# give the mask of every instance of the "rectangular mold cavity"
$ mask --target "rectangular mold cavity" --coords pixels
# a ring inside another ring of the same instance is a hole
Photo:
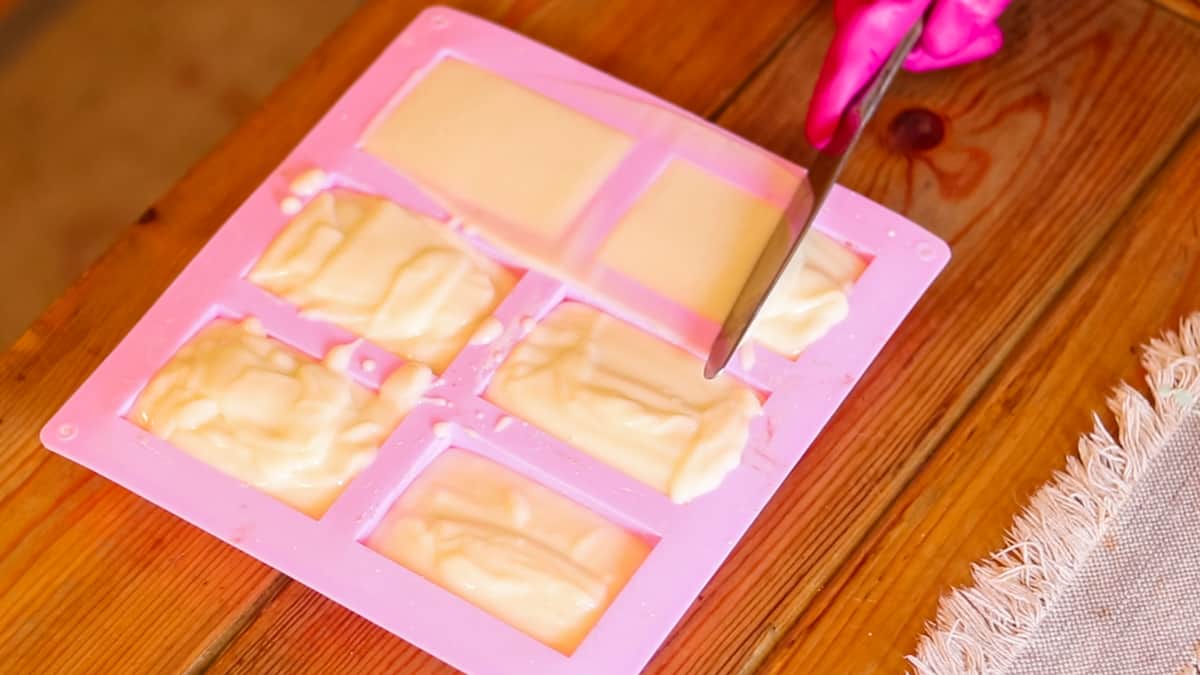
[[[634,312],[652,318],[682,344],[703,355],[711,339],[710,331],[725,317],[783,210],[751,175],[739,182],[683,158],[672,158],[598,239],[592,289]],[[848,304],[845,296],[865,268],[865,260],[819,229],[811,233],[749,333],[748,340],[792,359],[844,318]],[[766,175],[771,168],[764,157],[756,176]]]
[[[487,205],[488,212],[518,231],[538,239],[558,239],[633,145],[632,138],[594,119],[468,61],[449,56],[437,60],[410,85],[407,91],[375,119],[361,141],[362,150],[415,179],[453,204]]]
[[[726,473],[739,464],[753,420],[762,414],[760,395],[728,374],[711,381],[703,379],[698,360],[687,352],[630,323],[588,305],[570,300],[557,306],[507,355],[484,395],[496,405],[659,490],[678,503],[685,503],[717,487]]]
[[[253,283],[299,306],[303,317],[334,323],[403,357],[424,363],[439,373],[448,366],[517,282],[515,274],[478,252],[446,224],[407,209],[387,199],[340,187],[315,194],[282,230],[246,276]]]
[[[573,653],[648,555],[657,538],[629,531],[531,478],[452,442],[407,486],[362,543],[567,656]]]
[[[843,188],[834,189],[816,226],[869,261],[849,297],[849,315],[794,359],[752,345],[730,374],[756,392],[762,413],[752,420],[739,462],[712,491],[681,504],[490,403],[483,394],[514,347],[565,299],[591,305],[695,354],[696,371],[717,323],[618,275],[603,273],[595,255],[618,222],[671,162],[684,161],[779,208],[804,170],[642,91],[492,24],[446,8],[431,8],[416,18],[228,220],[140,321],[41,431],[43,443],[180,516],[446,661],[474,675],[520,672],[605,675],[636,672],[645,665],[949,258],[944,243],[905,219]],[[257,318],[269,336],[318,360],[334,355],[352,379],[371,389],[385,389],[388,376],[412,365],[388,349],[253,284],[247,275],[296,214],[331,188],[374,195],[434,220],[515,278],[469,341],[445,360],[445,368],[360,472],[318,520],[257,491],[132,424],[125,417],[138,393],[199,328],[216,318]],[[645,537],[653,548],[584,639],[567,656],[362,545],[395,501],[449,447],[462,448],[532,480],[609,522]],[[373,156],[359,145],[378,116],[418,86],[421,76],[448,59],[474,64],[629,140],[604,156],[603,166],[566,207],[545,211],[555,217],[533,224],[534,237],[496,236],[521,229],[503,220],[521,210],[491,208],[429,189],[429,181]]]
[[[418,402],[433,379],[427,368],[415,364],[390,371],[384,393],[350,372],[345,346],[334,347],[321,359],[270,334],[260,320],[251,316],[237,320],[219,311],[216,316],[202,324],[149,379],[127,408],[124,418],[163,442],[172,443],[209,465],[272,496],[311,517],[320,518],[350,482],[373,461],[381,446]],[[276,484],[289,476],[294,488]],[[323,437],[325,445],[313,447]],[[322,456],[319,466],[312,462]]]

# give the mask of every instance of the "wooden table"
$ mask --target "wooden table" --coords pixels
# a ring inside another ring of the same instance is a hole
[[[1194,0],[1016,0],[1002,21],[1009,40],[1002,54],[981,65],[900,79],[851,165],[844,183],[932,229],[951,243],[955,258],[655,658],[650,670],[665,673],[857,673],[900,671],[940,593],[969,579],[969,563],[1001,545],[1004,529],[1028,496],[1060,466],[1113,383],[1138,374],[1134,347],[1200,304],[1200,12]],[[39,445],[36,432],[255,185],[424,3],[406,0],[370,1],[296,72],[241,128],[139,218],[118,243],[0,359],[0,670],[7,672],[443,672],[446,666],[247,556]],[[799,124],[831,26],[829,7],[813,0],[577,0],[464,0],[456,5],[501,22],[709,118],[786,157],[808,161]]]

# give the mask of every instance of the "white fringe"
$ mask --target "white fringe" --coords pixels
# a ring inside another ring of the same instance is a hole
[[[1200,404],[1200,312],[1185,319],[1178,333],[1170,333],[1144,347],[1142,360],[1154,401],[1153,406],[1129,384],[1121,384],[1109,401],[1120,431],[1116,441],[1095,415],[1093,431],[1080,439],[1077,457],[1069,457],[1065,471],[1057,472],[1032,498],[1006,536],[1007,546],[973,568],[973,586],[953,590],[941,600],[935,623],[928,625],[915,654],[907,658],[919,675],[958,675],[970,673],[1003,673],[1016,658],[1060,592],[1066,588],[1091,552],[1102,542],[1107,529],[1141,477],[1183,419]]]

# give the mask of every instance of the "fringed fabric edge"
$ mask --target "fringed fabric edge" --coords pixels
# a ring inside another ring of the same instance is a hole
[[[1077,455],[1068,458],[1067,466],[1035,493],[1006,536],[1006,546],[972,568],[972,585],[953,590],[941,599],[935,622],[928,625],[914,655],[907,657],[918,675],[953,675],[1004,672],[1016,658],[1054,602],[1102,540],[1136,485],[1187,415],[1200,405],[1200,312],[1185,319],[1178,331],[1151,341],[1141,355],[1153,402],[1128,384],[1120,384],[1108,402],[1116,417],[1118,432],[1115,439],[1094,414],[1094,429],[1080,439]]]

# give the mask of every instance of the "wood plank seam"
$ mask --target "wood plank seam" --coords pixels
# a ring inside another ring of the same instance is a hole
[[[1002,347],[1003,355],[972,390],[966,403],[947,413],[954,417],[933,442],[932,449],[903,483],[891,505],[899,500],[941,451],[947,440],[953,436],[980,398],[986,396],[1006,369],[1010,356],[1020,353],[1034,336],[1034,328],[1039,321],[1059,308],[1066,293],[1074,286],[1112,239],[1118,235],[1119,224],[1141,205],[1147,195],[1196,134],[1200,134],[1200,118],[1194,120],[1148,176],[1138,187],[1127,204],[1114,217],[1105,229],[1103,234],[1078,266],[1074,268],[1035,311],[1034,315],[1020,326],[1017,333]],[[837,596],[841,586],[827,586],[813,598],[797,616],[796,620],[781,628],[773,623],[764,634],[771,639],[769,647],[755,646],[752,654],[759,657],[754,663],[748,660],[738,673],[757,673],[771,657],[780,640],[789,634],[806,611],[827,597]],[[871,557],[861,550],[864,544],[879,540],[878,531],[882,524],[891,514],[891,506],[880,513],[839,562],[839,566],[857,558],[856,569]],[[856,570],[837,576],[844,580],[854,578]],[[824,612],[823,608],[816,616],[817,621]]]
[[[1041,301],[1031,306],[1028,318],[1014,326],[1014,332],[993,348],[1002,356],[993,360],[981,372],[981,377],[971,383],[960,401],[946,410],[939,422],[931,427],[931,445],[922,444],[928,448],[911,474],[904,478],[895,498],[903,494],[903,490],[918,476],[932,456],[951,435],[981,396],[987,392],[1007,363],[1008,359],[1029,336],[1032,330],[1085,269],[1111,235],[1117,225],[1157,181],[1165,168],[1185,144],[1196,125],[1194,121],[1170,146],[1154,164],[1143,180],[1131,193],[1127,201],[1104,225],[1103,232],[1063,278]],[[739,667],[730,669],[739,673],[755,672],[771,654],[780,641],[790,634],[797,620],[804,614],[800,610],[792,621],[782,622],[772,619],[761,625],[747,651],[748,657]],[[878,526],[887,509],[884,509],[837,561],[838,566],[853,559],[861,545]],[[790,599],[785,595],[780,595],[768,616],[777,616],[779,608]],[[804,607],[811,607],[828,589],[815,593]]]
[[[260,616],[262,612],[293,579],[278,573],[275,578],[252,603],[223,630],[216,635],[211,643],[202,650],[184,672],[187,675],[199,675],[208,671],[215,662],[247,627]]]
[[[1200,0],[1152,0],[1153,4],[1159,9],[1191,25],[1200,25]]]
[[[1200,222],[1188,205],[1200,157],[1200,125],[1188,123],[1190,139],[1113,231],[1105,245],[1030,338],[955,434],[896,502],[884,522],[874,529],[870,544],[858,547],[853,564],[839,572],[830,586],[766,664],[765,672],[780,673],[803,669],[802,663],[827,662],[854,656],[850,673],[899,668],[928,620],[937,613],[940,592],[970,584],[970,564],[1001,548],[1012,518],[1063,463],[1096,412],[1110,425],[1114,421],[1104,405],[1111,386],[1123,381],[1138,386],[1142,369],[1136,358],[1140,347],[1195,309],[1200,280]],[[898,586],[908,602],[883,604]],[[1134,313],[1130,319],[1120,314],[1123,309]],[[894,565],[901,555],[908,565]]]
[[[815,4],[811,10],[798,20],[794,26],[782,36],[772,48],[768,50],[765,58],[748,71],[746,77],[735,86],[730,89],[730,93],[704,117],[715,124],[729,108],[759,77],[779,56],[802,30],[818,11],[824,11],[823,5]]]

